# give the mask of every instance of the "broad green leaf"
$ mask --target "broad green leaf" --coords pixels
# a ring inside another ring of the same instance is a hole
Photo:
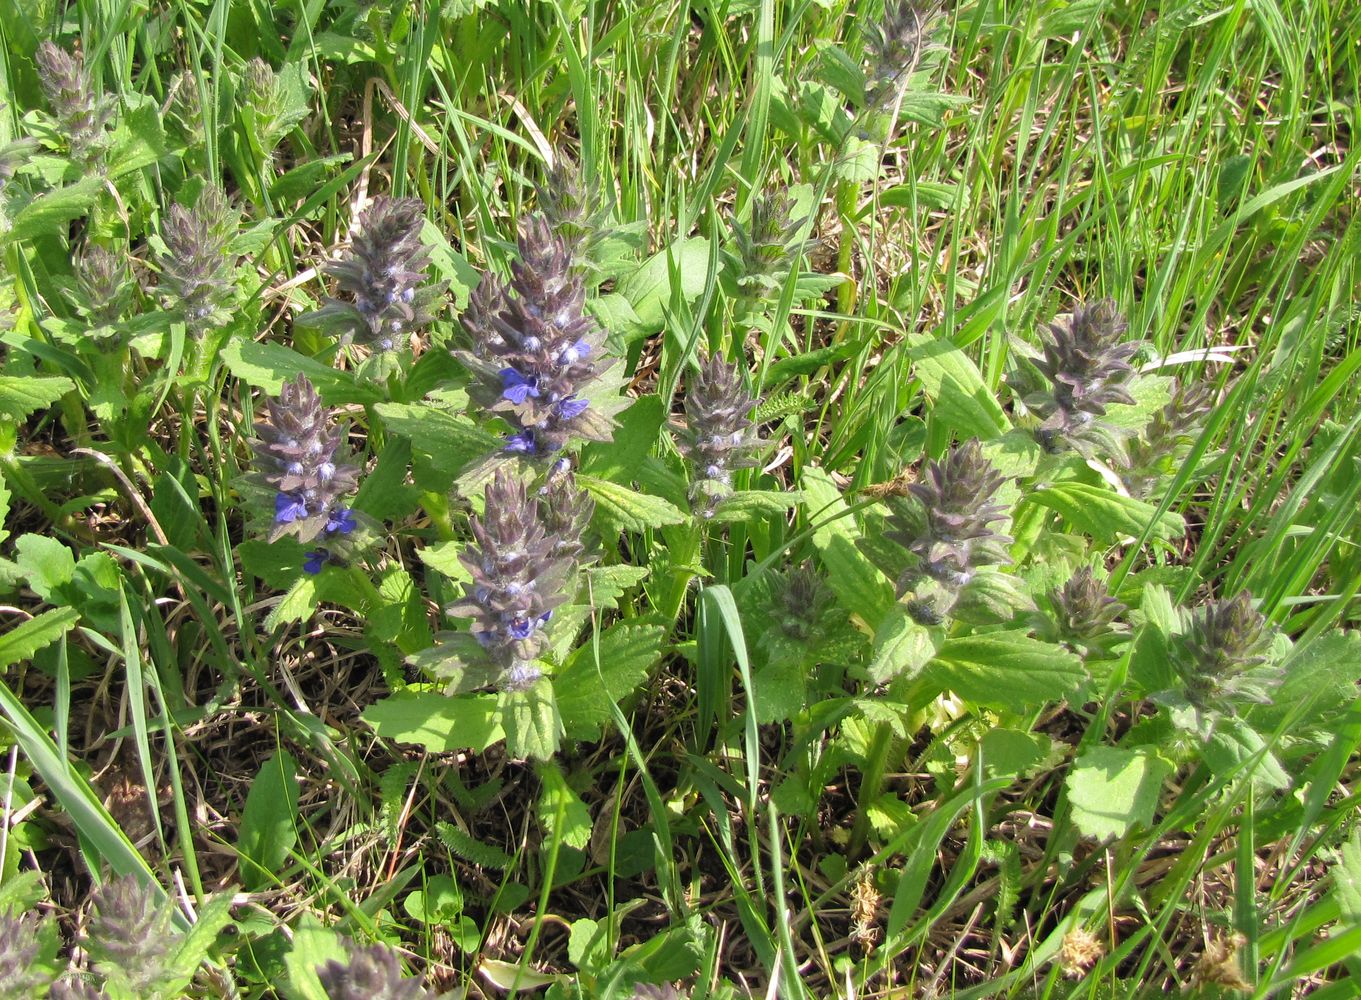
[[[449,541],[426,546],[417,551],[418,558],[427,566],[458,582],[471,582],[471,575],[457,556],[468,548],[464,542]]]
[[[1289,788],[1292,782],[1263,737],[1242,719],[1224,718],[1217,723],[1209,739],[1201,749],[1202,757],[1215,775],[1226,776],[1237,771],[1240,777],[1246,777],[1263,792],[1277,791]]]
[[[935,656],[943,638],[943,630],[922,625],[913,620],[904,605],[896,603],[884,618],[876,632],[872,657],[868,669],[869,679],[876,684],[884,684],[899,678],[911,679],[919,674],[924,666]]]
[[[1105,487],[1073,482],[1063,482],[1029,493],[1027,499],[1057,512],[1072,525],[1103,544],[1113,544],[1123,536],[1138,537],[1153,519],[1157,507],[1149,503],[1120,495]],[[1153,525],[1151,537],[1166,540],[1181,537],[1185,531],[1185,523],[1180,514],[1166,510]]]
[[[1012,711],[1059,701],[1075,691],[1088,677],[1080,659],[1061,646],[1038,641],[1019,631],[1010,631],[948,638],[923,675],[934,688],[951,691],[974,705]]]
[[[1045,760],[1051,754],[1051,744],[1049,738],[1041,734],[1003,728],[991,728],[983,736],[980,742],[984,767],[988,776],[1017,776],[1025,774]]]
[[[839,491],[826,472],[815,466],[808,466],[804,470],[800,484],[808,519],[817,526],[812,539],[819,551],[829,585],[847,612],[861,617],[870,628],[876,629],[896,603],[892,583],[856,546],[860,531]]]
[[[658,395],[648,395],[639,398],[616,418],[619,424],[610,442],[591,442],[583,450],[579,473],[619,482],[629,482],[635,477],[639,466],[655,442],[664,420],[663,403]]]
[[[73,390],[75,386],[71,380],[63,377],[26,375],[16,376],[0,375],[0,415],[22,422],[31,414],[49,407],[64,394]]]
[[[19,242],[62,232],[68,222],[86,214],[97,200],[106,182],[102,176],[91,174],[72,184],[53,190],[36,198],[21,208],[14,216],[10,229],[0,236],[0,244]]]
[[[607,926],[588,918],[580,918],[571,922],[568,945],[568,959],[579,970],[587,972],[597,972],[608,963],[609,958]]]
[[[409,439],[413,447],[429,456],[437,469],[454,477],[468,464],[501,448],[502,441],[464,417],[454,415],[443,410],[421,404],[379,403],[374,408],[390,432]]]
[[[687,520],[687,514],[663,498],[639,492],[638,490],[592,476],[582,475],[577,477],[578,485],[592,495],[596,505],[596,515],[613,529],[639,532],[672,524],[678,524]]]
[[[328,1000],[328,993],[323,989],[316,970],[332,960],[346,963],[349,959],[345,945],[336,931],[328,927],[323,927],[314,915],[304,912],[293,930],[291,945],[283,958],[290,985],[288,995],[303,1000]]]
[[[577,849],[584,848],[591,838],[592,823],[589,811],[577,793],[570,788],[561,772],[556,766],[549,764],[538,767],[541,786],[541,793],[537,808],[540,821],[547,837],[560,839],[562,843]]]
[[[988,388],[974,362],[950,341],[926,336],[911,336],[909,340],[909,353],[913,362],[913,374],[921,381],[926,395],[933,405],[932,418],[951,427],[964,439],[976,437],[986,441],[1003,436],[1011,426],[994,393]]]
[[[277,343],[233,339],[222,349],[222,359],[233,374],[250,385],[262,389],[270,396],[277,396],[283,383],[304,374],[312,382],[321,398],[330,405],[349,403],[373,403],[383,398],[379,390],[367,384],[356,382],[353,376]]]
[[[462,695],[455,697],[432,693],[400,692],[371,704],[360,716],[379,736],[399,742],[418,744],[435,753],[445,753],[461,749],[484,750],[504,738],[505,734],[498,716],[497,694]]]
[[[1333,866],[1330,872],[1334,892],[1345,921],[1350,924],[1361,924],[1361,830],[1353,829],[1351,838],[1341,846],[1338,863]]]
[[[115,137],[115,144],[109,155],[108,175],[111,180],[155,163],[165,151],[165,136],[157,106],[153,100],[148,100],[122,114]]]
[[[0,670],[12,664],[31,658],[34,653],[64,635],[79,619],[80,613],[69,606],[48,611],[15,627],[0,637]]]
[[[547,760],[557,752],[563,727],[554,697],[553,685],[546,679],[541,679],[531,687],[522,691],[501,692],[498,696],[508,753],[514,760]]]
[[[1172,765],[1150,748],[1126,749],[1097,745],[1075,761],[1066,781],[1075,824],[1082,833],[1098,840],[1122,837],[1136,825],[1152,827],[1163,783],[1173,770]]]
[[[1260,732],[1271,732],[1284,718],[1299,715],[1301,720],[1312,720],[1350,705],[1357,698],[1356,682],[1361,679],[1361,632],[1335,632],[1320,636],[1286,659],[1282,668],[1282,682],[1273,693],[1271,705],[1253,705],[1244,715]]]
[[[665,314],[676,294],[685,302],[692,302],[704,292],[709,277],[708,270],[710,254],[708,240],[700,237],[690,237],[658,252],[619,282],[617,292],[628,302],[637,318],[637,326],[620,332],[620,339],[626,342],[661,329],[665,321]]]
[[[306,575],[295,580],[289,589],[266,618],[265,627],[267,631],[272,632],[281,625],[303,620],[311,615],[315,610],[318,602],[317,587],[317,577]]]
[[[45,602],[53,604],[62,604],[75,599],[74,589],[71,585],[75,576],[76,562],[70,549],[56,539],[45,535],[27,534],[17,539],[15,546],[16,552],[16,562],[24,572],[31,589]]]
[[[403,908],[413,918],[426,924],[441,924],[455,921],[461,915],[464,904],[463,893],[452,876],[439,873],[427,879],[424,887],[407,895],[403,901]]]
[[[649,575],[649,567],[622,564],[588,567],[582,575],[580,598],[590,606],[599,609],[617,609],[618,598],[631,589],[641,584]]]
[[[600,634],[598,642],[598,662],[596,642],[585,641],[570,655],[553,679],[558,707],[568,739],[581,740],[596,738],[611,716],[611,706],[635,691],[664,652],[666,632],[662,626],[626,619],[617,622]]]
[[[298,838],[297,830],[299,786],[297,776],[297,760],[286,750],[279,750],[264,762],[248,793],[237,836],[241,880],[248,891],[259,891],[276,883],[278,871],[287,859]]]
[[[768,518],[783,518],[788,510],[802,502],[802,496],[798,491],[738,490],[722,500],[714,512],[713,520],[717,522],[743,522]]]

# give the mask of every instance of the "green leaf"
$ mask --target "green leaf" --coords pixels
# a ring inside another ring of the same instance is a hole
[[[876,632],[872,657],[868,669],[869,679],[876,684],[884,684],[899,678],[913,679],[936,654],[941,644],[943,634],[941,629],[928,627],[915,622],[902,604],[895,604],[884,618]]]
[[[188,932],[183,936],[170,964],[176,974],[177,988],[172,992],[178,996],[186,989],[216,943],[219,934],[229,925],[233,923],[232,908],[234,901],[234,892],[214,894],[198,911],[197,918]]]
[[[711,520],[725,523],[753,521],[771,517],[783,518],[788,509],[802,502],[802,495],[796,491],[740,490],[721,500]]]
[[[815,466],[806,466],[800,484],[809,521],[817,525],[813,537],[814,545],[818,548],[829,585],[846,611],[859,616],[875,630],[896,603],[893,585],[882,572],[861,552],[856,543],[861,534],[839,491],[826,472]]]
[[[384,398],[377,389],[365,383],[357,383],[351,375],[276,343],[233,339],[222,349],[221,356],[232,374],[254,387],[261,388],[269,395],[277,396],[283,383],[304,374],[312,382],[321,398],[329,405],[353,403],[372,403]]]
[[[1242,719],[1226,718],[1218,721],[1209,739],[1201,748],[1202,757],[1216,775],[1225,776],[1237,772],[1242,777],[1247,777],[1260,790],[1269,792],[1289,788],[1292,782],[1263,737]]]
[[[950,341],[926,336],[911,336],[909,340],[909,353],[913,361],[913,373],[922,383],[926,395],[933,404],[932,418],[956,430],[961,438],[977,437],[984,441],[1000,437],[1012,428],[993,391],[988,388],[974,362]]]
[[[330,928],[322,926],[314,915],[304,911],[294,929],[291,946],[283,958],[289,981],[288,995],[303,1000],[328,1000],[328,994],[322,987],[316,970],[331,960],[347,962],[349,957],[338,933]]]
[[[75,573],[76,563],[70,549],[55,538],[27,533],[16,540],[16,562],[24,572],[30,587],[43,601],[53,604],[63,604],[74,600],[75,594],[71,586]]]
[[[1152,826],[1163,783],[1173,770],[1172,765],[1149,748],[1127,749],[1097,746],[1076,760],[1066,781],[1074,822],[1083,834],[1100,840],[1122,837],[1137,824],[1147,828]]]
[[[481,867],[497,871],[501,871],[511,866],[514,860],[511,855],[492,845],[488,845],[476,840],[453,824],[439,821],[436,825],[436,832],[442,844],[455,855]]]
[[[594,739],[612,716],[611,707],[639,688],[651,669],[665,651],[666,630],[659,625],[643,623],[636,619],[626,619],[615,623],[598,636],[598,661],[595,642],[585,642],[570,655],[553,679],[557,702],[567,738],[575,740]]]
[[[1356,925],[1361,924],[1361,830],[1354,829],[1350,839],[1340,847],[1339,860],[1330,870],[1333,890],[1346,923]]]
[[[590,315],[619,343],[627,344],[652,332],[642,321],[627,298],[616,291],[590,298],[585,305],[586,312]]]
[[[96,202],[106,183],[103,177],[91,174],[72,184],[53,190],[34,199],[16,213],[9,231],[0,236],[0,245],[29,240],[63,231],[67,223],[86,214]]]
[[[12,629],[0,637],[0,670],[12,664],[31,658],[34,653],[62,636],[79,620],[80,614],[73,608],[64,607],[48,611]]]
[[[497,696],[502,715],[508,753],[512,758],[520,760],[548,760],[557,751],[563,727],[554,698],[554,686],[546,679],[542,679],[526,690],[502,692]]]
[[[40,376],[30,375],[14,376],[0,375],[0,414],[17,422],[25,420],[31,414],[49,407],[64,394],[75,389],[74,383],[69,379],[57,376]]]
[[[1287,716],[1313,720],[1349,706],[1356,698],[1356,682],[1361,679],[1361,632],[1335,632],[1323,635],[1292,653],[1282,666],[1282,681],[1273,694],[1271,705],[1253,705],[1244,715],[1260,732],[1271,732]]]
[[[1027,499],[1057,512],[1072,525],[1102,544],[1115,544],[1121,536],[1138,537],[1153,519],[1157,507],[1149,503],[1120,495],[1105,487],[1073,482],[1063,482],[1029,493]],[[1183,536],[1186,524],[1180,514],[1166,510],[1153,525],[1151,537],[1162,540],[1168,540]]]
[[[603,610],[617,609],[619,597],[644,581],[650,573],[649,567],[619,564],[610,566],[589,566],[582,575],[581,597],[589,606]]]
[[[582,849],[590,842],[592,823],[589,811],[583,801],[568,785],[560,770],[555,765],[544,765],[537,768],[541,783],[541,794],[538,804],[538,814],[546,836],[550,838],[558,838],[563,843],[573,848]]]
[[[755,671],[752,678],[753,690],[752,695],[757,721],[761,724],[769,724],[789,720],[807,707],[807,688],[809,664],[802,658],[782,657]]]
[[[165,150],[165,136],[157,106],[153,100],[148,100],[125,112],[121,117],[115,136],[115,144],[109,155],[108,177],[114,179],[156,163]]]
[[[424,887],[407,895],[403,901],[403,907],[409,916],[423,923],[430,924],[450,923],[456,921],[463,911],[464,898],[461,890],[452,876],[445,874],[438,874],[428,878]]]
[[[297,842],[298,796],[297,761],[287,750],[279,750],[265,761],[252,784],[246,800],[237,837],[237,847],[242,881],[248,891],[259,891],[276,883],[278,871]]]
[[[1050,740],[1044,735],[1006,728],[991,728],[985,733],[980,741],[983,763],[988,776],[1019,776],[1025,774],[1047,759],[1051,751]]]
[[[582,972],[595,973],[607,966],[610,958],[608,944],[607,926],[588,918],[580,918],[571,922],[568,945],[568,957],[573,966]]]
[[[400,692],[371,704],[359,717],[380,736],[400,742],[417,744],[434,753],[445,753],[461,749],[484,750],[506,737],[498,716],[498,696],[494,694],[465,695],[454,697],[432,693]]]
[[[660,330],[664,324],[666,311],[676,295],[686,302],[693,302],[705,291],[709,278],[709,241],[701,237],[691,237],[663,249],[641,264],[638,269],[620,281],[617,290],[632,308],[637,318],[637,326],[620,332],[620,339],[627,343],[641,336]]]
[[[265,627],[267,631],[272,632],[281,625],[303,620],[311,615],[316,609],[318,598],[315,576],[307,575],[295,580],[289,589],[266,618]]]
[[[580,475],[577,479],[578,485],[592,495],[596,504],[595,516],[602,519],[611,529],[638,532],[686,521],[688,515],[665,499],[640,492],[638,490],[592,476]]]
[[[464,542],[448,541],[424,547],[416,552],[423,564],[456,582],[471,582],[471,576],[467,569],[458,558],[459,554],[467,549]]]
[[[502,443],[500,439],[478,427],[470,420],[424,404],[380,403],[374,407],[390,432],[409,439],[413,447],[429,456],[438,471],[451,477],[457,476],[471,461],[500,450]]]
[[[663,402],[658,395],[647,395],[640,398],[616,417],[620,426],[615,432],[611,442],[591,442],[583,450],[579,473],[619,482],[630,482],[636,474],[637,469],[656,441],[664,419]]]
[[[1078,689],[1088,677],[1080,659],[1061,646],[1035,640],[1019,630],[948,638],[924,674],[934,688],[952,691],[960,697],[979,706],[1013,711],[1059,701]]]

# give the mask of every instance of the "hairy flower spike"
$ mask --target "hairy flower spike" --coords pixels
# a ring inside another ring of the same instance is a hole
[[[96,327],[107,326],[122,318],[129,304],[133,288],[133,277],[127,261],[127,254],[114,253],[98,245],[90,245],[73,261],[76,283],[73,297],[77,310]]]
[[[115,110],[112,98],[93,94],[81,55],[67,52],[49,40],[38,46],[35,58],[41,85],[63,137],[68,141],[72,161],[81,166],[91,166],[103,153],[109,145],[108,126]]]
[[[339,319],[345,324],[345,337],[356,337],[376,351],[396,350],[433,319],[447,282],[426,283],[430,252],[418,239],[424,220],[424,207],[418,199],[379,197],[361,214],[348,256],[325,266],[324,271],[337,279],[338,289],[353,300],[327,299],[325,307],[313,316],[316,320]]]
[[[1135,373],[1130,361],[1141,345],[1137,342],[1120,343],[1127,326],[1110,298],[1088,305],[1078,305],[1068,320],[1048,324],[1050,337],[1043,346],[1043,358],[1035,365],[1051,384],[1047,391],[1026,396],[1025,403],[1043,418],[1037,434],[1041,444],[1052,453],[1067,445],[1089,455],[1096,445],[1105,445],[1112,430],[1095,420],[1106,414],[1106,407],[1113,403],[1135,403],[1126,386]]]
[[[235,295],[235,271],[238,257],[228,249],[238,230],[238,217],[220,188],[209,185],[204,187],[194,208],[190,210],[177,204],[170,206],[163,220],[162,236],[167,252],[160,260],[162,290],[166,290],[169,304],[180,311],[190,332],[197,335],[224,324],[229,318],[228,309]]]
[[[92,909],[87,928],[86,949],[93,959],[96,970],[112,982],[120,983],[137,996],[151,995],[156,984],[170,971],[167,967],[178,934],[171,925],[172,910],[169,905],[159,904],[151,889],[132,876],[125,876],[106,883],[92,893]]]
[[[592,253],[599,243],[610,236],[614,229],[611,220],[612,206],[599,189],[586,184],[580,165],[564,153],[559,152],[545,182],[537,191],[538,208],[552,232],[562,240],[576,267],[588,267]]]
[[[488,274],[473,292],[462,322],[472,338],[473,351],[455,351],[455,355],[478,379],[468,390],[478,405],[506,420],[512,427],[504,451],[535,458],[554,457],[573,438],[606,442],[612,438],[614,420],[587,401],[587,392],[616,362],[604,354],[604,333],[584,312],[585,288],[567,240],[553,232],[545,218],[536,216],[522,227],[519,238],[519,259],[513,265],[509,286]]]
[[[39,938],[40,920],[33,915],[15,915],[0,911],[0,1000],[26,1000],[43,995],[43,989],[55,978],[38,965],[41,948]]]
[[[570,471],[564,470],[550,478],[548,484],[540,490],[541,498],[540,507],[546,534],[553,543],[552,558],[567,559],[578,567],[591,560],[584,558],[586,550],[585,540],[594,509],[594,501],[590,495],[576,486],[575,478]]]
[[[472,619],[472,633],[500,674],[500,683],[506,690],[523,690],[533,685],[541,675],[534,662],[546,645],[543,630],[554,610],[568,600],[566,585],[573,570],[573,560],[559,551],[570,548],[570,541],[548,534],[541,505],[529,499],[525,486],[503,467],[486,488],[483,516],[470,521],[475,543],[459,557],[471,574],[463,599],[446,609],[450,616]]]
[[[433,1000],[434,995],[424,987],[419,979],[403,977],[400,962],[393,951],[379,944],[373,944],[367,947],[352,949],[348,963],[332,959],[317,968],[317,974],[329,1000]]]
[[[731,223],[737,247],[738,261],[741,273],[737,283],[750,295],[762,296],[779,287],[783,279],[805,247],[802,241],[792,239],[792,235],[806,222],[806,217],[796,219],[792,216],[794,203],[786,191],[756,196],[752,201],[750,218],[745,226],[734,218]]]
[[[1180,690],[1157,693],[1153,699],[1169,707],[1174,724],[1208,740],[1218,719],[1236,714],[1240,702],[1270,703],[1270,691],[1281,681],[1281,674],[1268,659],[1274,636],[1264,616],[1254,609],[1251,595],[1244,590],[1231,599],[1211,601],[1193,612],[1190,628],[1176,640],[1172,661],[1181,683]]]
[[[266,168],[271,167],[275,149],[293,127],[307,115],[306,105],[290,102],[284,80],[262,59],[255,57],[247,63],[243,74],[241,96],[243,107],[249,111],[255,139],[264,158]]]
[[[714,354],[701,362],[691,381],[684,400],[685,421],[678,431],[678,446],[693,468],[691,499],[703,499],[702,516],[712,517],[721,501],[731,494],[731,474],[735,469],[756,466],[755,454],[767,443],[759,437],[751,413],[758,401],[745,390],[740,369]]]
[[[915,71],[930,44],[936,11],[933,5],[919,3],[914,0],[885,0],[884,14],[879,21],[869,20],[866,35],[866,53],[870,67],[866,77],[866,101],[868,106],[883,109],[897,100]]]
[[[1121,473],[1125,486],[1134,497],[1148,499],[1164,476],[1172,472],[1181,449],[1197,436],[1204,416],[1213,407],[1213,392],[1205,385],[1190,385],[1179,382],[1174,389],[1170,402],[1156,414],[1139,437],[1130,442],[1128,470]]]
[[[811,561],[805,561],[783,573],[776,586],[778,626],[785,636],[796,641],[803,642],[813,637],[821,618],[831,601],[832,595],[829,588],[815,571]]]
[[[309,380],[301,374],[292,382],[284,382],[278,399],[267,402],[268,420],[255,423],[257,440],[253,442],[259,468],[257,478],[274,491],[274,529],[271,539],[292,533],[305,543],[320,536],[347,535],[354,527],[354,514],[340,505],[343,497],[355,490],[358,468],[336,457],[343,438]]]
[[[1117,620],[1129,609],[1124,603],[1111,596],[1089,567],[1081,567],[1062,587],[1051,590],[1049,596],[1054,615],[1055,637],[1071,647],[1079,647],[1108,656],[1110,644],[1123,636]]]
[[[919,506],[914,513],[895,506],[889,518],[890,529],[884,536],[905,547],[916,560],[900,577],[897,587],[899,598],[911,591],[918,591],[909,606],[922,623],[937,624],[954,604],[960,589],[971,580],[977,568],[1011,562],[1005,547],[1012,539],[992,530],[988,525],[1007,516],[1003,507],[990,501],[1006,480],[987,460],[978,441],[973,439],[952,449],[941,462],[928,461],[926,478],[907,487]],[[924,580],[932,581],[935,587],[921,587]]]

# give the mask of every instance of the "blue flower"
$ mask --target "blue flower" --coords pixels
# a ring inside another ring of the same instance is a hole
[[[317,575],[329,559],[329,554],[327,550],[323,548],[319,548],[307,552],[303,566],[304,571],[311,575]]]
[[[557,404],[557,413],[561,420],[571,420],[583,413],[589,406],[589,401],[572,396],[568,396]]]
[[[354,529],[356,522],[354,511],[346,507],[329,513],[325,532],[329,535],[338,534],[348,534]]]
[[[520,617],[512,620],[507,627],[507,633],[512,639],[525,640],[529,638],[536,629],[537,624],[535,620]]]
[[[502,397],[517,405],[524,404],[529,397],[537,398],[540,394],[536,381],[533,377],[527,378],[513,368],[507,367],[499,371],[503,385]]]
[[[306,504],[294,495],[286,492],[280,492],[276,495],[275,512],[275,524],[281,524],[290,523],[306,517],[308,513]]]
[[[558,358],[559,364],[566,365],[574,364],[588,357],[591,352],[591,345],[584,340],[579,339],[563,351]]]
[[[503,451],[511,453],[537,454],[538,450],[537,443],[532,430],[526,430],[522,432],[508,435]]]

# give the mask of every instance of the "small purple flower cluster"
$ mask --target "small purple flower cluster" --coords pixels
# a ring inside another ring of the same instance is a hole
[[[688,387],[684,402],[686,419],[678,429],[678,447],[693,466],[692,500],[702,502],[701,513],[712,518],[719,503],[731,493],[732,470],[757,465],[753,454],[766,444],[758,435],[751,413],[757,402],[744,388],[741,372],[717,356],[711,356],[701,362]]]
[[[469,393],[479,405],[512,425],[503,451],[535,458],[555,456],[571,438],[610,441],[615,423],[587,400],[586,391],[615,363],[603,353],[604,333],[584,312],[585,287],[568,239],[553,233],[544,218],[535,218],[520,229],[518,260],[512,266],[512,278],[508,285],[488,273],[474,291],[462,321],[472,340],[472,351],[456,351],[455,356],[477,377]]]
[[[109,96],[97,94],[92,87],[80,53],[70,54],[49,40],[39,45],[34,57],[43,91],[50,105],[61,135],[68,143],[72,161],[81,166],[93,166],[101,157],[112,139],[108,130],[116,108],[115,100]]]
[[[991,501],[1006,480],[984,456],[979,443],[975,438],[952,449],[941,461],[928,461],[925,479],[907,486],[919,505],[915,513],[895,508],[889,518],[890,529],[884,537],[905,547],[916,560],[900,577],[897,587],[900,597],[912,590],[915,598],[907,604],[916,619],[925,624],[937,624],[950,612],[962,589],[980,567],[1002,565],[1012,561],[1005,547],[1012,540],[989,526],[1006,516],[1003,506]]]
[[[269,418],[256,424],[257,439],[254,444],[260,468],[259,479],[275,492],[273,519],[273,539],[290,533],[305,542],[351,534],[356,525],[355,512],[341,505],[342,497],[355,490],[358,468],[336,458],[343,436],[307,378],[300,374],[293,382],[284,382],[278,399],[267,402]],[[333,556],[326,547],[309,551],[304,568],[315,575]]]
[[[542,673],[534,661],[546,645],[544,630],[555,609],[571,597],[567,587],[580,555],[580,540],[593,509],[590,499],[576,489],[570,473],[562,473],[542,491],[542,501],[531,500],[524,485],[505,467],[499,469],[485,491],[483,516],[470,521],[475,544],[458,557],[472,575],[462,599],[445,609],[451,616],[472,619],[472,634],[498,672],[500,686],[507,690],[524,690],[536,683]]]
[[[448,282],[425,283],[430,251],[418,240],[424,218],[424,207],[418,199],[377,197],[362,214],[347,257],[324,267],[326,273],[336,278],[339,289],[353,298],[353,302],[327,297],[324,307],[311,317],[314,322],[338,321],[344,325],[346,337],[358,337],[376,351],[399,350],[404,340],[434,318],[435,310]]]
[[[197,335],[224,324],[229,318],[228,307],[235,294],[237,256],[231,252],[230,245],[237,232],[238,218],[222,190],[209,184],[202,191],[193,209],[171,204],[163,219],[162,238],[167,252],[159,259],[161,288],[166,292],[168,305],[181,313],[190,332]]]

